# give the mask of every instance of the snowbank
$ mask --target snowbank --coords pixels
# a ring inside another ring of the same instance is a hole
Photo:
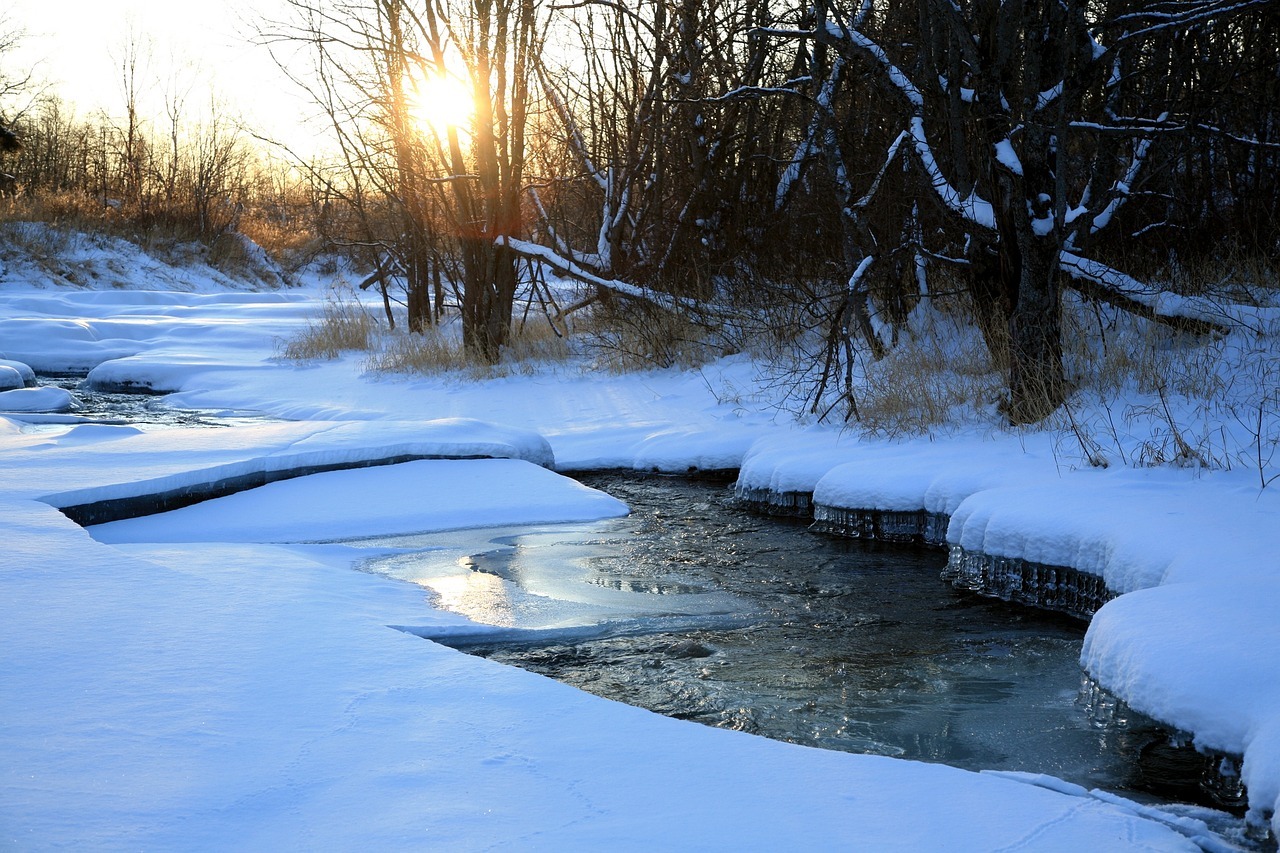
[[[143,432],[97,425],[88,434],[79,428],[60,434],[36,432],[14,438],[4,452],[11,463],[0,470],[0,489],[11,495],[41,499],[61,509],[135,497],[200,492],[230,480],[260,484],[320,470],[434,458],[488,458],[519,459],[548,468],[555,463],[548,442],[536,433],[464,419],[443,419],[423,422],[303,422],[259,424],[228,429],[179,429]]]
[[[279,482],[169,512],[103,524],[88,529],[101,542],[302,542],[404,534],[471,527],[582,521],[627,514],[626,506],[616,499],[520,459],[418,461],[382,467],[328,472]]]
[[[1195,828],[1166,829],[1140,808],[1056,786],[887,759],[810,750],[657,717],[441,647],[389,627],[449,623],[411,587],[349,570],[350,548],[242,542],[458,523],[464,506],[528,515],[620,512],[535,467],[725,468],[745,463],[741,481],[856,506],[921,509],[951,514],[949,540],[1026,557],[1076,561],[1132,592],[1103,607],[1090,631],[1083,662],[1125,701],[1220,748],[1240,747],[1254,807],[1271,808],[1280,789],[1280,682],[1272,536],[1280,516],[1274,489],[1251,499],[1245,474],[1076,472],[1036,436],[962,436],[938,442],[883,442],[794,427],[749,395],[754,366],[741,355],[694,374],[666,371],[622,377],[566,368],[481,382],[365,376],[360,356],[306,366],[276,361],[276,342],[302,327],[324,298],[320,291],[262,294],[218,292],[219,282],[163,272],[152,259],[92,241],[68,252],[95,277],[112,254],[129,290],[40,289],[51,282],[12,263],[0,309],[5,354],[43,371],[96,369],[104,380],[183,389],[175,404],[257,410],[304,422],[147,433],[97,423],[27,432],[0,420],[0,599],[6,603],[0,626],[0,827],[17,847],[165,848],[538,847],[588,849],[850,847],[870,849],[1190,849]],[[225,538],[234,542],[102,545],[54,509],[307,472],[436,455],[524,461],[419,462],[282,483],[160,520],[100,527],[103,538]],[[434,471],[453,464],[489,473],[440,479],[453,493],[430,489]],[[188,292],[145,292],[142,282],[163,279]]]
[[[68,412],[78,407],[78,402],[74,395],[64,389],[53,387],[29,388],[19,387],[14,389],[0,392],[0,411],[19,413]]]
[[[1280,579],[1271,577],[1245,581],[1175,583],[1122,596],[1109,603],[1095,616],[1081,656],[1086,667],[1100,682],[1116,686],[1136,710],[1164,719],[1177,719],[1185,731],[1194,733],[1197,747],[1244,756],[1243,777],[1255,807],[1280,800],[1280,782],[1274,769],[1280,755],[1280,658],[1275,640],[1275,614],[1280,611]]]
[[[814,750],[681,722],[599,699],[538,676],[465,655],[386,626],[456,619],[426,608],[417,589],[347,569],[350,556],[341,546],[101,546],[49,507],[31,501],[0,501],[0,538],[11,544],[0,557],[1,623],[0,755],[0,825],[20,849],[392,849],[396,848],[725,849],[835,848],[992,850],[1031,845],[1038,850],[1122,849],[1197,850],[1185,836],[1136,814],[1136,809],[943,766]]]

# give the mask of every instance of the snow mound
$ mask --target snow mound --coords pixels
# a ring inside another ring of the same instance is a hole
[[[416,533],[470,527],[579,521],[626,515],[626,505],[608,495],[522,460],[497,459],[493,460],[425,460],[380,467],[328,472],[282,481],[168,512],[89,527],[93,537],[103,542],[306,542]]]
[[[1197,747],[1244,756],[1242,775],[1256,816],[1265,808],[1271,810],[1273,831],[1280,835],[1280,716],[1280,628],[1275,617],[1280,610],[1280,577],[1221,583],[1175,583],[1131,593],[1110,601],[1095,614],[1084,643],[1081,662],[1092,676],[1138,711],[1160,720],[1171,721],[1194,736]]]
[[[25,387],[25,382],[20,371],[0,361],[0,391],[6,391]]]
[[[0,378],[0,384],[5,388],[34,387],[37,383],[34,371],[29,365],[23,362],[0,357],[0,377],[4,376],[10,370],[16,372],[21,380],[21,384],[14,385],[10,384],[11,380],[7,378]]]
[[[40,388],[21,388],[0,392],[0,411],[20,413],[42,413],[51,412],[58,413],[70,411],[79,407],[79,402],[75,396],[65,389],[54,387],[44,387]]]

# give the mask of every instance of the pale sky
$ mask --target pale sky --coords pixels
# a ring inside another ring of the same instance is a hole
[[[147,109],[158,112],[163,104],[164,90],[176,80],[199,80],[188,99],[190,112],[205,111],[211,89],[252,122],[273,134],[298,138],[300,121],[308,107],[283,76],[265,49],[250,42],[255,18],[280,10],[279,0],[7,0],[0,16],[10,27],[25,30],[21,54],[0,58],[13,77],[15,63],[38,63],[38,74],[83,117],[101,108],[116,116],[125,111],[120,61],[131,30],[151,46],[148,67],[139,71],[140,86],[153,102]]]

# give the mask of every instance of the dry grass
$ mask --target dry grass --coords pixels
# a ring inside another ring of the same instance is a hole
[[[607,305],[598,306],[588,322],[581,325],[587,350],[594,355],[597,367],[612,373],[624,373],[651,369],[676,367],[690,369],[706,364],[720,354],[719,349],[704,327],[669,311],[639,301],[618,299]]]
[[[1102,306],[1068,297],[1063,312],[1064,358],[1073,387],[1103,395],[1114,395],[1129,388],[1143,394],[1165,392],[1190,399],[1208,401],[1221,398],[1226,391],[1224,365],[1228,354],[1220,339],[1183,332]]]
[[[961,420],[973,418],[973,413],[992,410],[1004,394],[1004,375],[994,367],[980,335],[965,323],[956,305],[942,305],[943,310],[917,309],[889,356],[866,365],[857,403],[859,425],[873,433],[888,436],[919,435]]]
[[[378,325],[377,321],[355,298],[350,292],[338,289],[332,293],[321,314],[309,322],[301,333],[284,343],[281,352],[283,358],[298,361],[308,361],[320,359],[335,359],[345,352],[368,350],[373,342]]]
[[[261,256],[248,251],[239,237],[245,236],[273,262],[286,269],[298,269],[316,255],[321,242],[307,222],[298,220],[285,223],[254,208],[247,209],[235,221],[238,230],[220,231],[215,226],[212,237],[202,229],[199,220],[192,213],[167,210],[148,211],[80,192],[43,192],[0,201],[0,222],[36,222],[48,224],[53,230],[114,236],[136,244],[156,258],[175,265],[187,264],[203,259],[224,273],[264,279]],[[219,207],[215,213],[230,225],[234,214]],[[266,275],[266,283],[272,283],[272,275]],[[192,246],[205,246],[196,252]]]
[[[100,199],[78,192],[49,192],[34,195],[22,194],[0,204],[0,221],[27,221],[42,222],[82,231],[106,230],[112,221],[118,218],[116,209],[103,204]]]
[[[282,222],[278,217],[272,217],[250,209],[240,222],[240,232],[259,246],[274,260],[287,270],[299,269],[314,258],[324,248],[324,243],[308,223],[297,221]]]
[[[1276,392],[1275,376],[1280,375],[1280,349],[1270,335],[1239,332],[1225,336],[1195,336],[1142,320],[1112,309],[1068,298],[1064,339],[1070,344],[1066,357],[1077,392],[1048,424],[1062,435],[1065,450],[1079,450],[1091,465],[1104,467],[1113,461],[1140,466],[1172,465],[1213,469],[1256,468],[1263,487],[1274,480],[1280,442],[1280,393]],[[1266,305],[1276,298],[1265,293],[1266,286],[1252,283],[1247,291]]]
[[[1267,296],[1280,289],[1280,255],[1228,244],[1218,248],[1213,254],[1186,261],[1172,263],[1156,272],[1152,280],[1163,283],[1174,293],[1220,299],[1240,304],[1257,306],[1263,304]]]
[[[515,330],[499,364],[492,365],[479,361],[462,346],[460,331],[455,324],[430,327],[420,334],[404,332],[386,336],[370,353],[366,368],[374,372],[428,375],[458,372],[474,380],[514,375],[529,375],[550,364],[567,362],[575,353],[570,341],[555,334],[547,324],[531,322]]]

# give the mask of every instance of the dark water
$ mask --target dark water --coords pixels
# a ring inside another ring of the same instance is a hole
[[[52,415],[29,414],[21,416],[32,424],[64,427],[69,423],[87,423],[125,424],[143,429],[158,429],[176,427],[218,427],[277,420],[256,413],[234,410],[183,409],[166,405],[162,396],[148,393],[123,393],[94,390],[84,387],[84,374],[38,375],[38,385],[64,388],[75,395],[80,405],[69,412]]]
[[[435,592],[436,604],[485,623],[512,627],[496,641],[484,634],[439,639],[444,643],[557,679],[593,693],[676,717],[820,747],[946,763],[970,769],[1006,769],[1048,773],[1076,783],[1144,797],[1153,790],[1134,757],[1161,735],[1137,725],[1122,728],[1095,726],[1079,702],[1081,678],[1078,657],[1084,624],[955,591],[938,577],[945,556],[937,550],[891,548],[816,536],[799,524],[763,518],[733,507],[725,485],[611,473],[581,476],[583,482],[612,493],[633,508],[630,518],[591,524],[486,532],[473,531],[384,541],[409,551],[369,561],[365,569],[419,582]]]

